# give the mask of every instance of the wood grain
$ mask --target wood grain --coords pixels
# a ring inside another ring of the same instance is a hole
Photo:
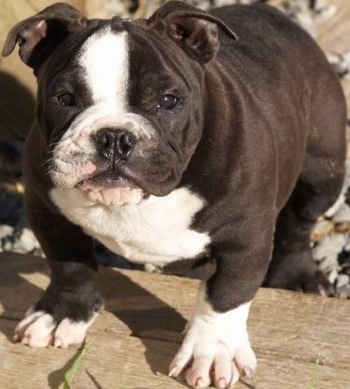
[[[126,271],[104,268],[100,272],[100,282],[106,301],[106,309],[89,331],[87,343],[92,342],[86,358],[73,383],[73,388],[132,388],[136,389],[167,388],[172,389],[185,387],[182,383],[166,376],[168,364],[180,345],[183,329],[192,311],[199,281],[176,277],[135,271]],[[240,382],[234,388],[279,389],[310,389],[311,377],[316,376],[316,389],[344,389],[349,387],[348,363],[350,356],[350,301],[333,299],[276,290],[261,289],[253,302],[249,324],[251,340],[259,361],[257,372],[253,379]],[[34,349],[10,342],[16,322],[24,315],[25,310],[38,299],[49,282],[46,261],[40,258],[2,253],[0,257],[2,268],[0,276],[0,387],[8,389],[35,388],[57,388],[62,382],[64,373],[71,364],[78,351],[75,347],[58,351],[52,348]]]

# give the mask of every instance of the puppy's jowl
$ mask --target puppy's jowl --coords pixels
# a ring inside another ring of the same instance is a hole
[[[252,299],[262,284],[309,292],[327,291],[328,284],[310,257],[309,232],[317,217],[331,206],[338,196],[343,181],[345,150],[345,104],[340,84],[321,51],[307,34],[275,10],[266,6],[232,6],[207,13],[181,2],[169,2],[147,20],[88,20],[68,5],[56,4],[15,26],[9,34],[2,54],[9,55],[18,43],[21,60],[34,69],[38,82],[37,117],[26,142],[23,164],[26,182],[26,208],[31,225],[45,252],[51,268],[51,283],[41,298],[16,327],[15,340],[34,347],[52,345],[63,347],[83,340],[87,330],[104,305],[97,284],[97,266],[92,253],[93,239],[97,239],[113,251],[137,263],[150,264],[167,271],[194,267],[206,260],[214,265],[212,275],[201,285],[194,311],[181,347],[170,365],[170,376],[183,375],[191,387],[228,387],[243,374],[251,374],[256,366],[256,359],[249,342],[246,323]]]

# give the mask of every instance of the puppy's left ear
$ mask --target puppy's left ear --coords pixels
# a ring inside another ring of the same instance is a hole
[[[156,11],[150,18],[148,22],[153,27],[160,33],[168,36],[180,46],[190,55],[202,63],[207,63],[214,59],[219,49],[219,28],[234,40],[237,40],[237,36],[224,22],[212,15],[206,12],[179,1],[170,1]]]

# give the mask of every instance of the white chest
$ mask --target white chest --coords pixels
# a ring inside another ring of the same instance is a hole
[[[210,241],[209,235],[205,233],[199,233],[189,228],[194,215],[205,205],[203,200],[185,188],[180,188],[163,197],[152,196],[135,205],[127,205],[116,207],[108,207],[104,205],[92,202],[86,197],[84,193],[76,189],[62,190],[55,189],[51,191],[51,198],[65,216],[72,222],[81,226],[85,232],[98,240],[112,251],[125,257],[132,262],[143,263],[148,263],[160,266],[181,259],[190,259],[202,253]]]

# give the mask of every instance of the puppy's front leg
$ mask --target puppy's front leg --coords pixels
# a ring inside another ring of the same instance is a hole
[[[256,365],[255,355],[250,345],[246,324],[251,302],[243,304],[236,308],[224,313],[216,312],[206,298],[206,285],[203,281],[200,287],[195,310],[189,323],[186,335],[181,347],[170,365],[170,376],[177,376],[182,372],[188,384],[193,387],[200,388],[209,386],[213,382],[216,388],[225,388],[239,380],[240,372],[247,375],[251,375],[255,369]]]
[[[92,240],[83,233],[80,228],[71,224],[57,212],[46,206],[45,202],[27,190],[26,197],[28,216],[31,225],[49,261],[51,272],[51,280],[47,289],[37,303],[27,311],[25,318],[16,326],[14,340],[33,347],[43,347],[50,345],[57,347],[67,347],[72,344],[81,343],[84,339],[87,330],[103,307],[103,300],[97,288],[97,265],[92,256]]]
[[[215,273],[208,281],[201,284],[195,309],[187,328],[187,332],[181,347],[170,365],[170,376],[176,377],[183,374],[189,386],[196,388],[203,388],[212,384],[217,388],[228,388],[238,380],[240,375],[251,375],[256,367],[256,357],[250,345],[247,329],[247,320],[252,299],[263,280],[272,250],[272,242],[273,228],[260,235],[240,252],[232,252],[228,256],[218,250],[214,253],[217,263],[217,268]]]

